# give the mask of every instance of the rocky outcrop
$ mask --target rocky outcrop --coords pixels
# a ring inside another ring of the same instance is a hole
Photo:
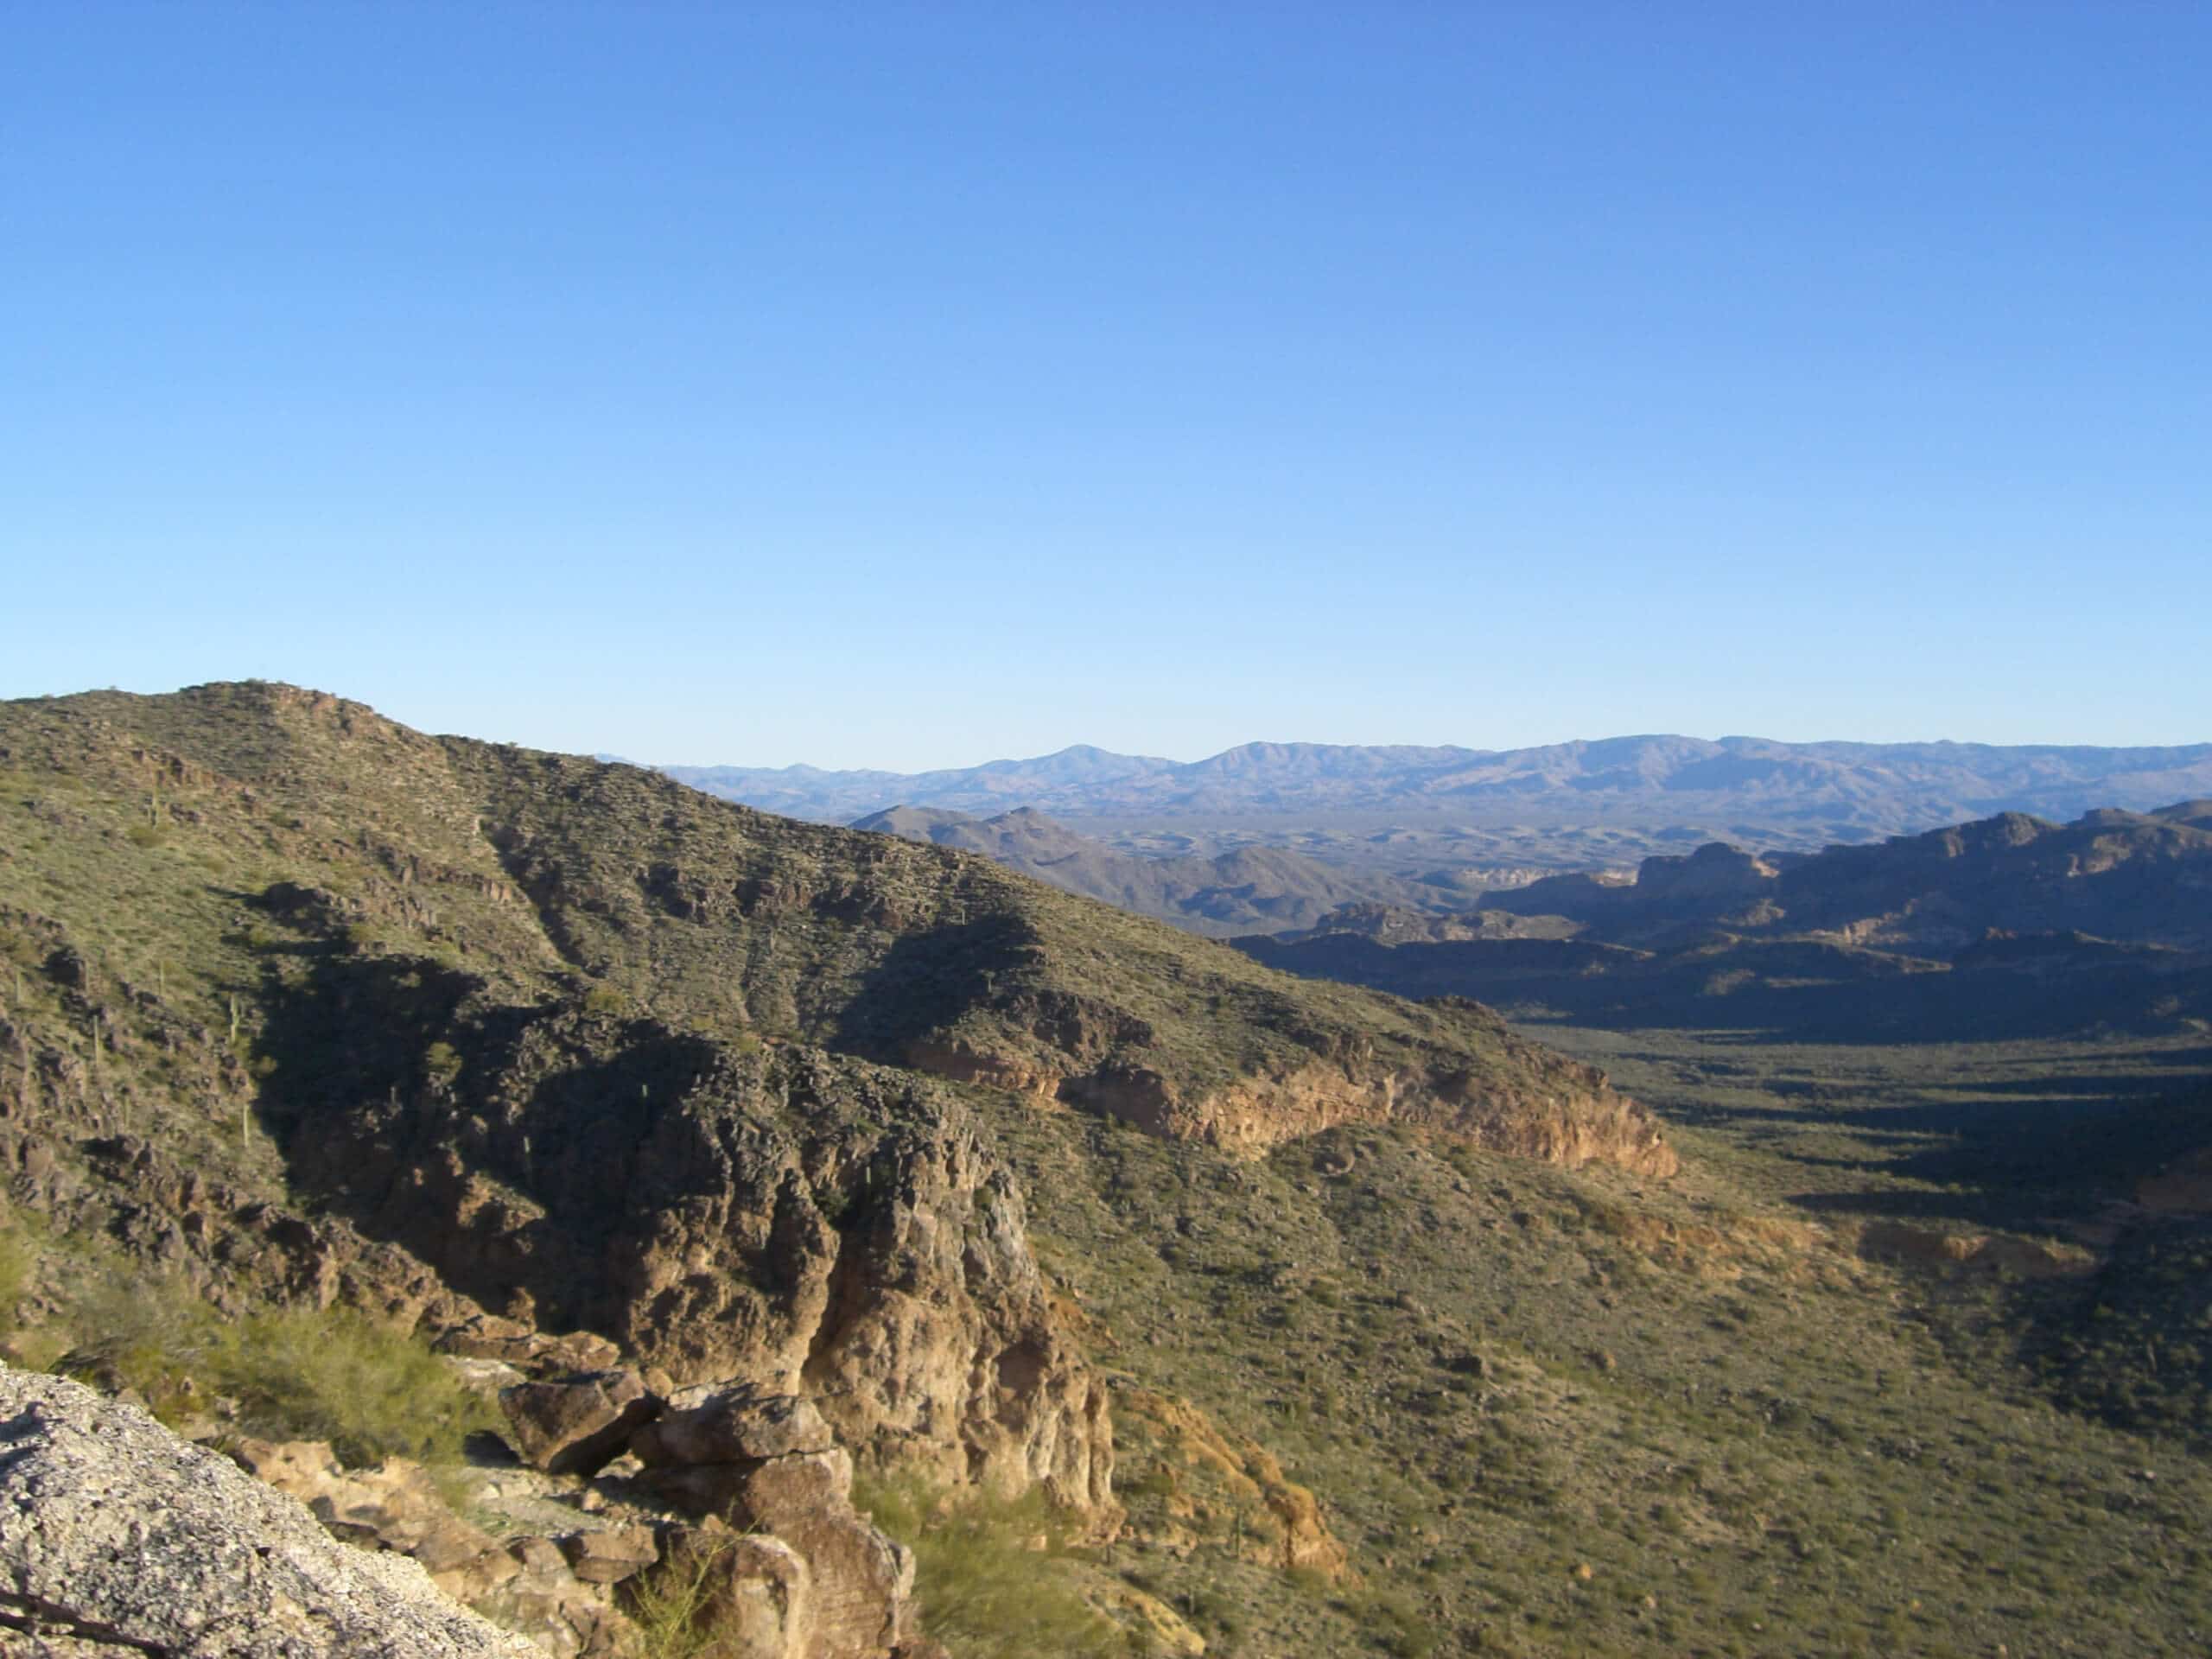
[[[1269,1058],[1249,1062],[1237,1076],[1195,1083],[1154,1051],[1154,1027],[1094,999],[1035,993],[1005,999],[991,1010],[1011,1038],[925,1036],[906,1043],[899,1058],[914,1070],[1106,1114],[1164,1139],[1196,1141],[1247,1157],[1348,1122],[1412,1124],[1471,1141],[1486,1149],[1567,1166],[1610,1163],[1649,1179],[1666,1179],[1679,1166],[1658,1122],[1644,1108],[1612,1090],[1603,1073],[1513,1034],[1491,1010],[1461,997],[1437,998],[1427,1013],[1458,1040],[1382,1045],[1360,1032],[1300,1026],[1294,1046]]]
[[[630,1449],[645,1469],[664,1471],[688,1466],[755,1465],[776,1459],[825,1452],[836,1448],[836,1439],[813,1402],[797,1396],[769,1395],[747,1385],[704,1384],[677,1391],[665,1403],[661,1415],[631,1439]]]
[[[1605,1162],[1653,1179],[1673,1175],[1680,1164],[1656,1121],[1639,1105],[1607,1087],[1601,1076],[1581,1066],[1558,1078],[1556,1092],[1495,1093],[1465,1072],[1318,1060],[1290,1071],[1243,1078],[1192,1101],[1182,1099],[1158,1074],[1137,1071],[1082,1080],[1070,1090],[1081,1102],[1168,1138],[1196,1140],[1248,1157],[1345,1123],[1400,1123],[1436,1129],[1491,1150],[1573,1167]]]
[[[586,1033],[556,1019],[524,1033],[508,1066],[474,1099],[375,1104],[351,1118],[319,1123],[314,1178],[344,1191],[365,1230],[402,1241],[465,1291],[518,1317],[474,1320],[449,1351],[529,1360],[528,1326],[598,1332],[675,1384],[734,1381],[816,1399],[841,1444],[863,1464],[916,1468],[938,1483],[1019,1491],[1039,1484],[1099,1532],[1113,1525],[1110,1425],[1105,1389],[1058,1320],[1032,1249],[1021,1196],[948,1092],[925,1079],[791,1046],[744,1055],[693,1039],[664,1039],[649,1084],[609,1080],[609,1062],[580,1046]],[[641,1409],[568,1382],[525,1384],[524,1454],[581,1469],[638,1427]]]
[[[699,1519],[723,1522],[744,1535],[740,1543],[774,1546],[766,1550],[721,1546],[710,1533],[703,1541],[715,1553],[715,1573],[731,1618],[761,1650],[802,1659],[864,1659],[891,1654],[912,1636],[914,1557],[883,1535],[852,1505],[852,1459],[833,1443],[826,1425],[805,1402],[764,1399],[743,1389],[709,1395],[690,1414],[717,1420],[700,1435],[643,1436],[638,1451],[649,1465],[638,1483],[669,1504]],[[719,1462],[662,1461],[680,1452],[725,1452]],[[789,1444],[792,1448],[765,1456],[743,1456],[744,1450]]]
[[[626,1440],[635,1474],[605,1484],[689,1523],[669,1527],[668,1570],[703,1587],[698,1602],[725,1647],[763,1659],[877,1659],[905,1649],[914,1637],[913,1558],[861,1514],[852,1503],[853,1462],[813,1402],[741,1382],[702,1385],[678,1390]],[[575,1535],[560,1541],[578,1580],[608,1583],[651,1569],[664,1555],[650,1529],[633,1526]],[[512,1414],[535,1408],[522,1389],[509,1389],[502,1400]]]
[[[532,1659],[531,1645],[461,1608],[439,1592],[422,1566],[400,1555],[354,1550],[332,1538],[300,1504],[254,1480],[223,1457],[178,1440],[145,1414],[60,1378],[0,1370],[0,1628],[35,1652],[144,1652],[176,1659],[295,1659],[397,1653],[429,1659]]]
[[[679,1389],[666,1412],[629,1436],[627,1470],[583,1488],[572,1478],[543,1482],[547,1498],[589,1497],[599,1510],[588,1524],[552,1534],[494,1538],[454,1513],[421,1466],[402,1459],[348,1471],[323,1443],[244,1441],[232,1452],[243,1468],[302,1503],[334,1536],[371,1550],[395,1552],[423,1565],[438,1587],[524,1635],[556,1659],[619,1659],[636,1646],[626,1584],[665,1607],[680,1603],[721,1651],[761,1659],[888,1659],[918,1653],[912,1554],[887,1537],[853,1505],[853,1464],[812,1402],[736,1384]]]
[[[895,1461],[946,1484],[977,1484],[1013,1494],[1040,1484],[1059,1504],[1085,1516],[1091,1531],[1109,1533],[1118,1514],[1111,1495],[1112,1433],[1107,1389],[1058,1319],[1027,1236],[1026,1207],[1009,1174],[988,1163],[971,1139],[942,1139],[901,1162],[899,1187],[848,1227],[829,1281],[830,1300],[799,1374],[848,1446],[897,1448]]]
[[[1435,1129],[1490,1150],[1573,1167],[1608,1163],[1648,1179],[1667,1179],[1680,1164],[1657,1120],[1640,1104],[1614,1090],[1598,1070],[1529,1046],[1520,1082],[1503,1085],[1460,1063],[1393,1064],[1356,1048],[1271,1065],[1204,1090],[1188,1091],[1156,1068],[1115,1062],[1073,1075],[989,1057],[965,1049],[920,1043],[908,1050],[909,1063],[956,1079],[1069,1103],[1120,1119],[1160,1138],[1198,1141],[1240,1156],[1261,1156],[1275,1147],[1347,1123],[1400,1123]]]

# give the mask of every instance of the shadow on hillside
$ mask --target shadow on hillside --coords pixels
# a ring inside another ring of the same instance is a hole
[[[2120,975],[2097,983],[2037,981],[2022,975],[1952,973],[1916,975],[1872,982],[1779,987],[1752,984],[1722,995],[1676,987],[1645,995],[1637,987],[1606,988],[1602,979],[1583,991],[1580,1007],[1546,986],[1545,997],[1567,1022],[1677,1031],[1728,1027],[1744,1043],[1763,1045],[1815,1044],[1857,1047],[1935,1045],[1956,1042],[2046,1041],[2067,1035],[2151,1036],[2171,1034],[2180,1023],[2177,1013],[2163,1006],[2173,987],[2151,976]]]
[[[1861,1172],[1865,1185],[1793,1195],[1793,1201],[1809,1210],[1919,1220],[1953,1219],[1980,1226],[2022,1229],[2083,1217],[2132,1196],[2139,1182],[2178,1156],[2212,1141],[2212,1089],[2174,1092],[2171,1080],[2116,1079],[2101,1102],[2072,1098],[1931,1103],[1837,1115],[1863,1139],[1877,1138],[1900,1149],[1897,1155],[1863,1159],[1783,1153],[1807,1167]],[[1899,1180],[1921,1184],[1918,1191],[1895,1186]]]
[[[1967,1041],[2048,1040],[2064,1034],[2135,1036],[2171,1034],[2190,1019],[2212,1019],[2212,974],[2099,961],[2050,975],[1986,968],[1784,983],[1758,968],[1756,959],[1729,955],[1644,963],[1606,971],[1529,966],[1493,954],[1504,947],[1476,944],[1408,944],[1387,949],[1361,941],[1256,952],[1262,961],[1312,977],[1332,977],[1413,997],[1460,995],[1491,1004],[1520,1023],[1705,1032],[1725,1026],[1746,1043],[1885,1046]]]
[[[526,1296],[548,1329],[607,1329],[612,1311],[592,1305],[586,1288],[603,1281],[606,1243],[632,1215],[633,1176],[664,1105],[681,1099],[716,1060],[714,1045],[642,1022],[590,1021],[556,1008],[486,1005],[475,976],[426,959],[357,956],[334,945],[308,950],[314,964],[305,982],[286,986],[271,975],[262,999],[257,1055],[271,1065],[257,1097],[260,1118],[283,1159],[292,1189],[371,1238],[401,1246],[435,1268],[451,1286],[498,1312]]]
[[[882,959],[863,975],[824,1039],[825,1046],[883,1063],[899,1064],[912,1038],[951,1025],[966,1008],[989,1005],[1014,989],[1037,949],[1035,932],[1016,915],[995,915],[895,938]]]

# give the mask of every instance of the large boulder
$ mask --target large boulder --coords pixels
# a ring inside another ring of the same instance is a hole
[[[536,1659],[536,1649],[448,1600],[414,1560],[352,1548],[331,1537],[302,1505],[257,1481],[222,1456],[179,1440],[143,1412],[63,1379],[0,1369],[0,1630],[11,1633],[8,1650],[59,1655],[137,1649],[175,1659],[315,1659],[405,1654],[412,1659]]]
[[[662,1556],[654,1529],[650,1525],[637,1524],[568,1534],[557,1541],[575,1577],[587,1584],[610,1585],[622,1582],[655,1566]]]
[[[661,1405],[634,1372],[613,1370],[514,1385],[500,1391],[499,1399],[524,1460],[550,1473],[591,1476],[622,1452],[632,1434],[658,1414]]]
[[[813,1402],[800,1396],[773,1394],[746,1382],[699,1384],[671,1393],[659,1418],[639,1431],[631,1440],[630,1450],[649,1469],[681,1465],[737,1464],[834,1449],[837,1441]]]

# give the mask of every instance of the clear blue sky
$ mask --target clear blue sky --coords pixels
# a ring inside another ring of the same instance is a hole
[[[1092,5],[55,4],[0,6],[0,696],[260,676],[336,690],[425,728],[661,760],[925,766],[1090,743],[1189,758],[1253,738],[1516,744],[1627,732],[2169,743],[2212,739],[2212,13],[2198,5]]]

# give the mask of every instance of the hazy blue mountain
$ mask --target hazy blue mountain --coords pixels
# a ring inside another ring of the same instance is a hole
[[[1640,735],[1497,752],[1448,747],[1252,743],[1189,764],[1078,746],[1047,756],[919,773],[671,765],[669,774],[713,794],[787,814],[839,823],[896,805],[991,816],[1023,805],[1076,820],[1327,817],[1351,814],[1484,823],[1719,826],[1739,840],[1771,831],[1777,843],[1816,844],[1821,838],[1862,840],[2013,811],[2064,820],[2101,806],[2139,810],[2212,792],[2212,744],[2152,748],[1921,743],[1789,743],[1758,738]]]

